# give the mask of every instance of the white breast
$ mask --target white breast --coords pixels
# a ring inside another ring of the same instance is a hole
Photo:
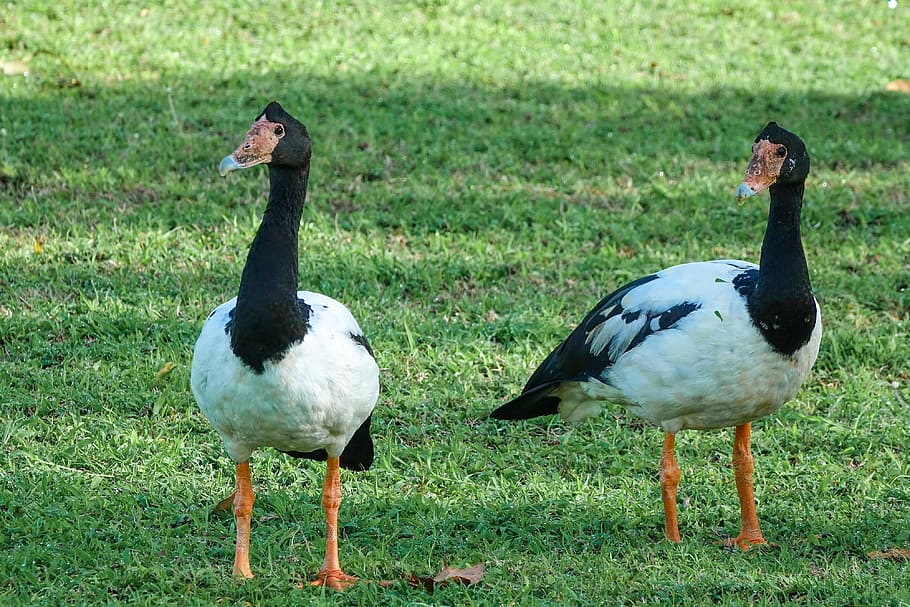
[[[744,319],[730,309],[722,322],[712,311],[698,310],[679,332],[669,331],[651,336],[642,346],[627,353],[606,373],[604,379],[619,390],[618,400],[629,407],[631,411],[672,433],[685,428],[699,429],[735,426],[770,414],[794,396],[806,378],[817,356],[821,333],[820,318],[809,343],[791,357],[783,356],[771,349],[743,312]],[[588,388],[593,394],[605,390],[592,383]],[[610,393],[612,386],[601,385]]]
[[[207,320],[195,347],[191,378],[192,390],[202,411],[223,438],[229,455],[236,462],[246,461],[255,447],[269,446],[285,451],[307,452],[323,448],[332,456],[338,456],[353,434],[370,413],[378,400],[379,389],[378,368],[374,359],[352,336],[363,334],[347,308],[331,298],[315,293],[300,291],[297,295],[310,305],[309,331],[303,341],[291,347],[279,361],[266,361],[264,373],[257,374],[239,360],[230,349],[230,340],[224,329],[237,298],[219,306]]]

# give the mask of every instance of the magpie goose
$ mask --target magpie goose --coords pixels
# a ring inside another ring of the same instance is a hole
[[[675,434],[682,429],[708,429],[735,426],[733,463],[741,513],[740,533],[725,543],[743,548],[766,542],[758,524],[752,482],[754,463],[750,447],[751,422],[774,412],[797,393],[817,358],[822,331],[819,308],[813,294],[800,234],[800,214],[810,159],[802,139],[771,121],[756,138],[744,180],[736,192],[741,199],[769,189],[771,206],[758,265],[733,259],[680,264],[637,279],[606,296],[532,374],[521,394],[490,414],[495,419],[523,419],[557,413],[572,422],[598,415],[604,402],[619,403],[665,432],[660,465],[660,479],[665,517],[665,536],[672,541],[680,541],[675,497],[681,473],[674,457]]]
[[[261,164],[268,165],[270,192],[264,215],[249,250],[236,297],[216,308],[207,318],[195,346],[191,374],[192,391],[204,415],[216,429],[236,467],[236,490],[215,509],[234,509],[237,534],[233,574],[251,579],[249,560],[250,521],[254,498],[248,462],[254,449],[269,446],[297,457],[328,461],[322,499],[326,520],[325,558],[314,584],[341,590],[356,579],[344,573],[339,565],[337,516],[341,500],[340,469],[366,470],[374,458],[369,422],[379,394],[379,371],[369,344],[348,308],[325,295],[298,290],[298,231],[306,195],[312,148],[307,129],[274,101],[256,118],[243,143],[220,163],[220,174]]]

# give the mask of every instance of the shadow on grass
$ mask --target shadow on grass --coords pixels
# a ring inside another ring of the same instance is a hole
[[[25,102],[8,102],[7,139],[14,153],[2,174],[0,189],[9,199],[35,200],[31,212],[6,211],[4,223],[31,225],[74,210],[72,206],[98,205],[96,220],[109,220],[112,209],[126,225],[156,210],[175,223],[218,221],[231,211],[239,188],[216,185],[215,165],[232,148],[267,101],[277,99],[310,128],[316,147],[311,199],[343,216],[367,205],[379,227],[406,228],[417,234],[441,230],[483,230],[486,222],[496,224],[508,220],[502,207],[553,196],[609,205],[608,196],[622,196],[581,182],[631,180],[646,185],[660,172],[683,179],[699,163],[718,163],[740,172],[753,137],[768,120],[775,120],[805,137],[817,168],[848,170],[895,167],[905,163],[910,151],[910,96],[876,91],[860,98],[809,91],[793,92],[723,88],[692,95],[662,88],[572,87],[534,81],[515,89],[401,78],[394,82],[364,74],[322,80],[301,74],[269,73],[234,76],[228,79],[192,75],[179,82],[105,85],[91,82],[74,89],[56,89],[47,83],[41,94]],[[667,195],[644,186],[645,194]]]

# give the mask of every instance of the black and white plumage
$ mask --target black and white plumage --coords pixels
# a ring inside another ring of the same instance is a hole
[[[755,517],[751,489],[750,422],[771,413],[793,397],[806,378],[818,355],[822,329],[819,309],[811,289],[805,255],[801,243],[799,221],[809,156],[801,139],[771,122],[758,136],[739,196],[750,196],[770,187],[771,205],[759,266],[744,261],[726,260],[682,264],[645,276],[607,295],[534,372],[520,395],[490,414],[497,419],[521,419],[558,413],[567,420],[579,421],[600,413],[604,401],[621,404],[666,432],[661,471],[668,539],[679,541],[674,496],[679,474],[673,455],[673,437],[679,430],[738,427],[734,457],[744,525],[734,542],[743,547],[764,542]]]
[[[297,290],[298,232],[310,169],[311,143],[306,128],[273,101],[259,115],[240,147],[220,164],[220,173],[267,163],[271,185],[268,203],[243,269],[238,296],[216,308],[207,319],[195,346],[191,376],[191,388],[202,411],[223,439],[227,452],[238,467],[236,493],[220,504],[222,508],[234,507],[238,530],[234,574],[252,578],[248,561],[249,519],[253,501],[248,461],[255,448],[272,447],[297,457],[328,461],[323,498],[327,519],[326,559],[316,583],[342,588],[353,580],[339,569],[337,554],[337,511],[340,500],[339,466],[355,470],[368,469],[373,461],[373,446],[369,431],[371,416],[379,395],[378,366],[358,324],[345,306],[325,295]]]
[[[235,463],[248,460],[255,448],[267,446],[298,457],[324,461],[329,455],[340,458],[341,467],[353,470],[367,470],[373,461],[373,446],[369,433],[370,415],[378,397],[378,368],[360,328],[347,308],[335,300],[319,293],[296,291],[295,295],[305,321],[306,332],[299,340],[239,357],[242,346],[232,347],[232,338],[242,329],[237,318],[237,297],[214,309],[204,325],[196,345],[192,373],[192,387],[203,412],[222,437],[229,455]],[[357,442],[351,440],[362,427],[364,432]]]

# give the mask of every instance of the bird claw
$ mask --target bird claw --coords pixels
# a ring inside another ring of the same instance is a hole
[[[235,565],[233,572],[233,576],[239,580],[239,581],[243,581],[248,579],[252,579],[254,576],[248,567],[245,569],[239,568]]]
[[[355,583],[359,578],[345,574],[342,570],[320,571],[316,580],[310,582],[310,586],[319,587],[324,586],[337,591],[343,591]]]
[[[768,544],[767,540],[759,533],[758,535],[745,535],[741,534],[734,538],[728,538],[722,541],[722,543],[725,547],[732,548],[738,548],[744,551],[748,551],[753,545],[763,545]]]

